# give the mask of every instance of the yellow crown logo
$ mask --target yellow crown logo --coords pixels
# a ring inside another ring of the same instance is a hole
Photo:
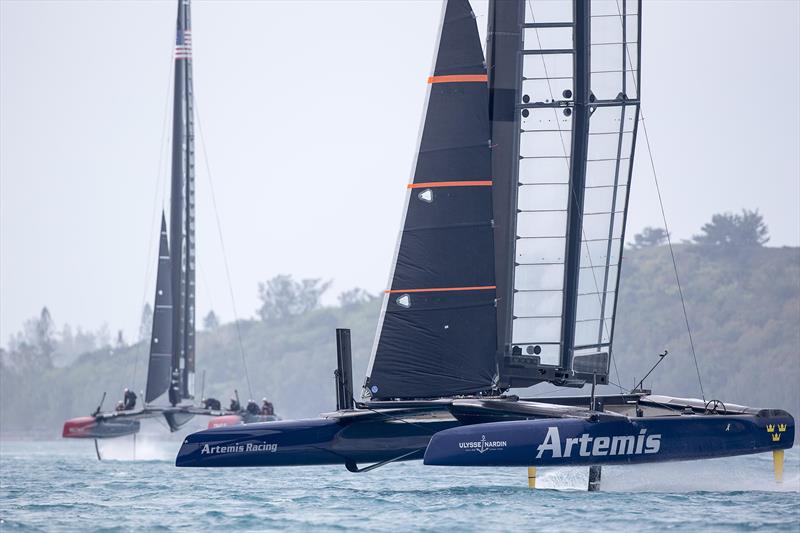
[[[766,429],[768,433],[773,433],[775,429],[775,426],[772,424],[768,424]]]
[[[780,424],[779,423],[778,428],[780,432],[785,432],[787,428],[787,424]]]
[[[773,433],[772,436],[772,441],[776,442],[780,441],[781,435],[780,433]]]

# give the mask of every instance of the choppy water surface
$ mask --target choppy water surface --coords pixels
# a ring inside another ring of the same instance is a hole
[[[365,474],[351,474],[342,467],[207,470],[174,468],[172,461],[177,443],[138,444],[137,455],[151,460],[130,461],[130,443],[122,442],[103,449],[104,455],[119,459],[97,462],[91,442],[0,442],[0,531],[249,531],[254,530],[485,531],[556,531],[584,529],[600,531],[800,531],[800,448],[787,451],[784,484],[773,483],[771,454],[698,462],[628,467],[604,467],[602,493],[586,493],[586,469],[539,469],[538,490],[527,490],[525,468],[485,469],[426,467],[417,462],[388,465]]]

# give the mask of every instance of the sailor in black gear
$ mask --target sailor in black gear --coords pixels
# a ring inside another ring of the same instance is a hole
[[[257,415],[261,412],[257,404],[251,399],[249,400],[248,401],[247,407],[246,409],[248,413],[253,415]]]
[[[218,399],[212,398],[202,399],[202,403],[205,409],[212,410],[221,410],[221,404]]]
[[[123,398],[123,410],[133,410],[136,404],[137,396],[132,390],[125,388]]]
[[[274,407],[272,403],[267,400],[267,398],[263,398],[262,401],[261,414],[264,415],[274,415]]]
[[[236,412],[241,411],[241,406],[239,402],[235,397],[231,397],[230,400],[229,410],[232,411]]]

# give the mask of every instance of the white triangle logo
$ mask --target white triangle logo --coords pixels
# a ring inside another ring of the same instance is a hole
[[[430,189],[426,189],[424,190],[417,195],[419,199],[428,203],[432,203],[433,199],[433,191]]]
[[[410,295],[406,294],[402,295],[396,299],[396,303],[400,306],[405,308],[409,308],[410,306]]]

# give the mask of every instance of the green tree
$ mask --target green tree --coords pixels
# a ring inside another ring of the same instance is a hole
[[[41,311],[39,319],[35,325],[35,346],[46,359],[50,359],[55,349],[57,341],[55,331],[55,326],[48,308],[45,306]]]
[[[304,279],[299,282],[295,281],[291,275],[279,275],[263,283],[259,283],[259,295],[262,305],[257,311],[262,320],[280,319],[309,312],[319,307],[322,294],[330,287],[331,281],[323,281],[319,279]]]
[[[116,342],[116,349],[122,349],[126,347],[127,346],[127,342],[126,342],[124,337],[123,330],[118,330]]]
[[[634,235],[634,239],[632,243],[628,243],[629,246],[634,249],[640,249],[654,246],[658,246],[665,243],[667,240],[667,232],[661,228],[645,227],[642,232]]]
[[[218,328],[220,323],[218,318],[214,311],[210,310],[206,315],[203,320],[204,329],[208,331],[212,331]]]
[[[726,213],[713,215],[711,222],[705,224],[701,229],[701,234],[693,236],[694,242],[698,244],[711,245],[760,246],[769,241],[768,230],[762,216],[757,210],[753,211],[743,209],[741,214]]]
[[[145,303],[142,312],[139,331],[139,341],[149,340],[152,331],[153,323],[153,312],[152,308],[149,303]]]
[[[376,298],[376,297],[365,290],[357,287],[343,292],[338,296],[338,300],[341,307],[347,307],[362,304],[370,301]]]

